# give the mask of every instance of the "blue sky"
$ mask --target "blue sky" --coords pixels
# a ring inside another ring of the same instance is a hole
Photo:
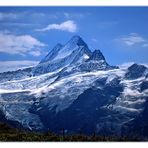
[[[0,71],[4,71],[10,67],[18,67],[34,65],[39,61],[58,43],[64,44],[74,35],[80,35],[83,39],[88,45],[91,50],[100,49],[103,53],[106,58],[107,62],[112,65],[118,65],[124,63],[130,62],[143,63],[148,63],[148,19],[148,7],[0,7]]]

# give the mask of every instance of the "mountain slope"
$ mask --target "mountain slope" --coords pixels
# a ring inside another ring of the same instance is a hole
[[[77,133],[81,130],[84,134],[90,134],[94,133],[105,135],[127,136],[129,131],[131,135],[135,135],[135,129],[141,128],[142,124],[147,129],[147,120],[145,120],[147,111],[148,81],[148,68],[142,65],[134,64],[126,68],[120,68],[116,66],[109,66],[100,50],[91,51],[81,37],[75,36],[64,45],[57,44],[38,65],[22,76],[17,79],[17,74],[18,76],[20,71],[10,72],[6,79],[3,73],[1,74],[0,89],[0,109],[7,121],[14,121],[19,123],[23,128],[35,131],[47,131],[49,130],[57,133],[61,133],[61,129],[65,129],[65,133]],[[144,132],[147,131],[136,130],[138,136],[142,139],[148,138],[148,135]]]

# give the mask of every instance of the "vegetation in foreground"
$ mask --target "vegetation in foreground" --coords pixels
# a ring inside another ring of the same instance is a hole
[[[0,123],[0,141],[7,142],[5,141],[12,142],[28,142],[26,141],[35,142],[52,142],[57,141],[62,142],[70,141],[68,142],[77,141],[94,141],[98,142],[103,141],[138,141],[138,139],[134,138],[130,139],[126,137],[118,138],[120,137],[111,137],[99,136],[94,134],[90,136],[82,135],[84,134],[72,135],[57,135],[53,133],[38,133],[25,131],[16,129],[9,126],[4,123]]]

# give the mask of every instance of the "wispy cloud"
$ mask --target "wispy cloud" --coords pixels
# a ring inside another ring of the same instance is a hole
[[[99,41],[95,38],[90,39],[94,42],[98,42]]]
[[[0,32],[0,52],[11,54],[17,54],[24,55],[29,54],[35,56],[39,56],[40,54],[40,49],[45,46],[46,46],[46,45],[30,35],[15,35],[5,31],[6,32]]]
[[[34,51],[30,51],[29,54],[35,56],[36,56],[36,57],[41,55],[41,51],[40,50],[36,50]]]
[[[65,12],[63,13],[65,18],[68,19],[76,19],[83,18],[87,15],[86,14],[80,13],[73,13]]]
[[[148,42],[144,44],[143,43],[143,47],[148,47]]]
[[[137,45],[137,44],[142,46],[143,47],[147,47],[148,45],[148,40],[146,39],[142,36],[136,33],[130,33],[129,35],[122,37],[121,37],[117,39],[115,40],[117,40],[124,44],[128,46],[132,46]]]
[[[135,63],[136,62],[126,62],[128,63],[123,63],[119,65],[117,65],[121,68],[125,68],[126,69]],[[148,67],[148,63],[139,63],[137,64],[143,65],[147,67]]]
[[[15,13],[10,13],[6,12],[8,13],[0,12],[0,21],[7,19],[15,19],[19,16]]]
[[[22,23],[18,22],[6,22],[8,23],[4,22],[1,22],[1,25],[6,26],[7,26],[11,27],[9,26],[14,27],[29,27],[40,26],[40,24],[34,23],[24,23],[20,22]]]
[[[38,64],[38,61],[34,61],[27,60],[23,61],[0,61],[0,74],[1,72],[12,71],[24,68],[34,66]]]
[[[26,15],[28,15],[28,13],[30,13],[30,18],[31,17],[36,18],[40,18],[53,19],[58,19],[59,18],[59,14],[57,13],[52,13],[48,14],[50,13],[36,12],[32,12],[34,13],[28,12],[26,12]]]
[[[77,28],[77,26],[75,22],[71,20],[69,20],[64,22],[63,22],[59,24],[50,24],[46,27],[41,29],[36,29],[36,31],[45,31],[54,30],[58,30],[72,32],[76,32]]]
[[[119,68],[125,68],[125,69],[129,67],[135,63],[133,62],[125,62],[127,63],[123,63],[117,66],[121,67]]]
[[[97,26],[99,27],[97,28],[104,29],[114,27],[115,27],[120,23],[117,21],[100,21]]]
[[[13,12],[0,12],[0,21],[2,21],[7,20],[5,21],[12,20],[18,20],[19,22],[19,19],[25,19],[26,21],[26,18],[29,18],[33,20],[44,19],[58,19],[60,16],[60,12],[59,14],[57,13],[58,14],[53,13],[49,14],[41,12],[24,11],[18,12],[20,11],[15,12],[11,11]]]

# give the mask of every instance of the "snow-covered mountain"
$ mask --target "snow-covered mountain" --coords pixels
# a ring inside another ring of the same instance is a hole
[[[41,60],[37,67],[35,67],[33,71],[34,75],[38,75],[43,74],[45,73],[54,71],[58,69],[63,68],[67,66],[69,66],[76,63],[80,63],[85,60],[88,59],[91,54],[91,52],[88,48],[88,47],[84,41],[78,36],[73,36],[71,40],[64,45],[58,44],[53,48],[45,58]]]
[[[65,129],[65,133],[77,133],[81,131],[86,134],[91,134],[95,132],[101,135],[113,135],[122,136],[126,135],[131,136],[135,135],[142,139],[148,139],[148,122],[147,117],[148,109],[148,68],[142,65],[134,64],[129,67],[120,68],[116,66],[112,66],[108,64],[100,50],[95,50],[92,52],[80,36],[74,36],[71,40],[64,45],[57,44],[37,66],[32,68],[10,72],[0,74],[0,120],[4,120],[16,126],[31,130],[48,131],[52,131],[57,133],[61,133],[61,129]]]

